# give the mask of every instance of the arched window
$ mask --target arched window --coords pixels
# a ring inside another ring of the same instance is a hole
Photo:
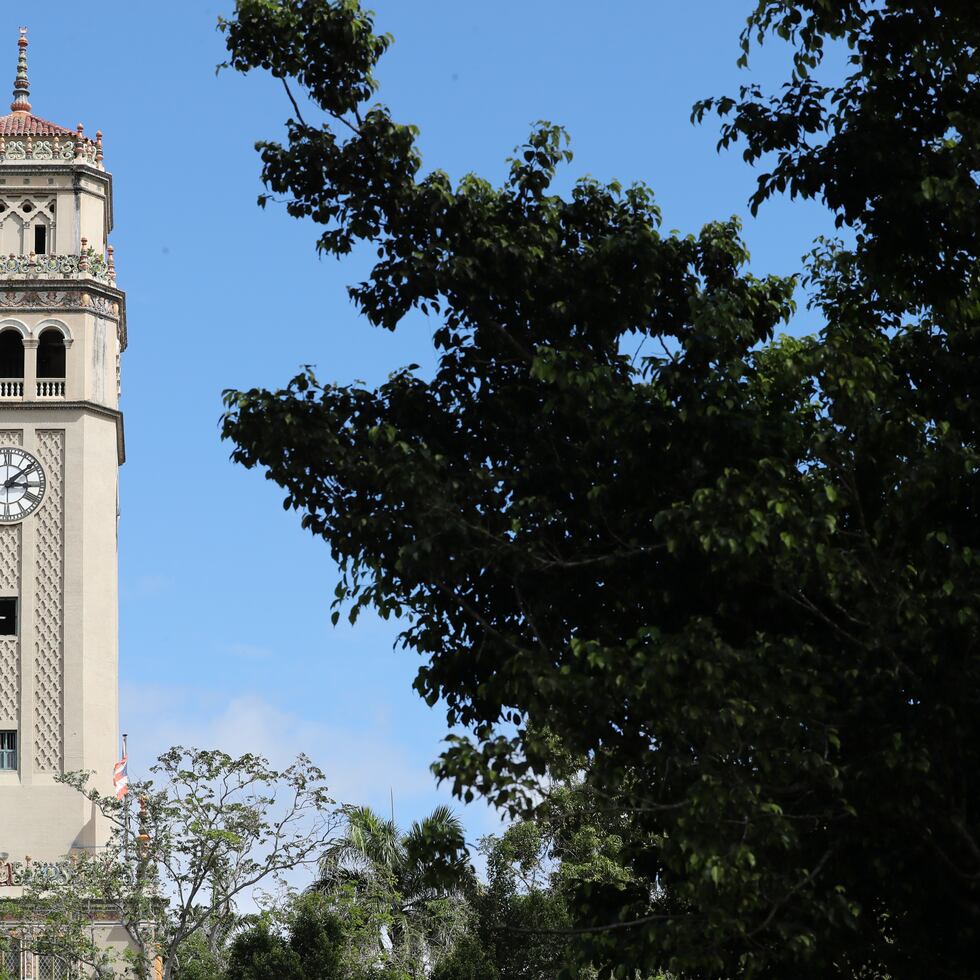
[[[24,377],[24,349],[22,335],[15,329],[9,328],[0,332],[0,378],[9,379],[20,379]]]
[[[40,335],[37,353],[37,378],[49,378],[62,379],[66,377],[66,350],[64,337],[58,329],[52,327],[44,330]]]

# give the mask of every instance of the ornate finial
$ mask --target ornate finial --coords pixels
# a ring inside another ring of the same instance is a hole
[[[13,112],[29,113],[32,107],[29,100],[30,88],[28,77],[27,52],[28,43],[26,26],[20,28],[18,65],[11,107]]]
[[[96,143],[97,147],[95,160],[97,164],[102,164],[104,159],[103,144],[103,135],[101,131],[97,131],[96,138]]]

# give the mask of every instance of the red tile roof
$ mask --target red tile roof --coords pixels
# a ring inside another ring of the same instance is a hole
[[[78,135],[75,131],[64,128],[53,123],[27,113],[17,112],[0,117],[0,135],[5,137],[14,136],[69,136],[77,139]]]

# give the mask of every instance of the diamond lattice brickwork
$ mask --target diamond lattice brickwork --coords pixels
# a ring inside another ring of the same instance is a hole
[[[4,722],[11,723],[16,722],[19,716],[20,692],[20,678],[19,645],[16,637],[0,637],[0,725]]]
[[[63,764],[63,721],[64,681],[63,647],[64,513],[64,431],[38,430],[37,435],[37,455],[47,475],[47,487],[45,501],[37,513],[36,530],[35,634],[36,640],[34,664],[35,680],[35,769],[40,772],[60,772]]]
[[[0,526],[0,595],[20,596],[21,529],[21,525]]]
[[[0,721],[13,722],[19,717],[20,691],[20,669],[19,640],[13,636],[0,636]],[[0,595],[20,595],[21,525],[0,527]]]
[[[21,684],[20,677],[20,659],[19,642],[16,637],[0,637],[0,722],[16,723],[19,717]],[[21,525],[0,526],[0,595],[21,595]],[[23,441],[22,430],[0,430],[0,446],[21,446]]]

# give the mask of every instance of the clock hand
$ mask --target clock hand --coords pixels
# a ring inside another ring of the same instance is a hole
[[[4,484],[4,488],[9,488],[15,485],[15,481],[26,474],[34,466],[29,466],[10,477]]]

